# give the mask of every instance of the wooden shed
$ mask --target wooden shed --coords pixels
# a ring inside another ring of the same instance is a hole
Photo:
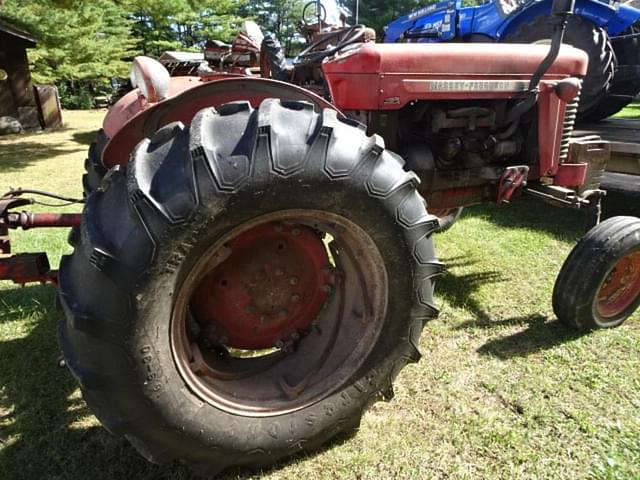
[[[36,94],[32,84],[27,55],[27,49],[36,47],[36,41],[28,34],[0,20],[0,69],[5,72],[0,72],[0,116],[9,116],[19,119],[25,129],[40,128],[39,112]]]

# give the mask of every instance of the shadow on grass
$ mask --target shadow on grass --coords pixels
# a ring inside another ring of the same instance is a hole
[[[93,130],[91,131],[74,133],[72,137],[75,142],[88,147],[96,138],[98,130]]]
[[[47,160],[53,160],[59,157],[83,151],[85,151],[85,146],[80,146],[73,148],[62,148],[44,144],[37,141],[21,141],[17,143],[5,144],[0,144],[0,171],[4,172],[16,172],[28,168],[38,161]]]
[[[503,228],[512,229],[543,230],[555,238],[570,242],[575,242],[589,230],[592,220],[586,211],[579,211],[554,207],[528,197],[516,199],[512,204],[499,206],[491,204],[485,204],[467,208],[464,213],[465,217],[474,217],[483,219]]]
[[[18,330],[27,324],[25,336],[0,342],[0,478],[15,479],[58,478],[62,479],[153,478],[189,478],[181,467],[163,468],[149,464],[123,439],[115,438],[102,428],[91,424],[90,412],[77,393],[77,384],[66,369],[58,366],[60,353],[56,338],[58,320],[63,314],[53,307],[54,292],[52,288],[39,286],[0,291],[1,328],[8,328],[14,321]]]
[[[545,315],[537,314],[500,320],[494,320],[488,312],[482,307],[481,303],[473,298],[473,294],[483,285],[500,283],[506,281],[500,271],[474,272],[460,275],[452,271],[457,267],[463,267],[472,265],[477,262],[462,256],[443,260],[450,270],[438,280],[437,291],[453,308],[465,308],[473,314],[474,320],[463,323],[456,327],[460,330],[472,328],[478,329],[502,331],[505,327],[516,327],[521,326],[526,328],[511,335],[493,339],[478,349],[479,354],[494,356],[503,359],[509,359],[515,357],[524,357],[577,339],[585,334],[568,327],[556,320],[550,321]]]
[[[442,259],[447,267],[447,271],[442,277],[437,280],[436,288],[436,292],[446,300],[449,304],[455,308],[464,308],[468,310],[481,322],[491,322],[490,317],[479,302],[473,298],[473,293],[477,291],[482,285],[500,283],[505,281],[500,271],[473,272],[464,274],[457,274],[452,271],[459,267],[470,266],[477,262],[465,256],[459,256],[456,257]]]
[[[491,340],[477,350],[480,354],[493,356],[503,359],[510,359],[516,357],[523,357],[561,345],[578,339],[585,335],[585,332],[580,332],[567,326],[556,320],[549,321],[548,317],[538,314],[534,314],[529,316],[512,318],[477,326],[481,328],[496,328],[506,326],[526,326],[526,329],[507,336]]]
[[[59,368],[60,353],[56,338],[58,321],[64,314],[53,307],[54,289],[38,286],[0,291],[0,330],[15,323],[17,330],[26,327],[24,336],[9,340],[0,340],[0,479],[48,479],[83,480],[87,479],[188,480],[197,478],[185,467],[178,463],[162,466],[150,464],[123,438],[114,437],[100,426],[96,426],[94,418],[79,394],[76,382],[65,368]],[[337,437],[319,450],[279,462],[269,469],[245,468],[230,469],[217,478],[232,480],[258,476],[262,473],[274,472],[290,464],[302,461],[307,457],[338,446],[348,440],[355,431]]]
[[[564,209],[545,204],[540,201],[527,197],[523,197],[506,206],[487,204],[479,205],[465,209],[463,216],[481,218],[501,227],[510,229],[520,228],[544,231],[561,240],[575,243],[595,225],[595,215],[593,211],[586,209],[580,210]],[[611,192],[603,199],[602,208],[602,220],[619,215],[640,216],[640,203],[637,198],[638,192],[633,193]]]

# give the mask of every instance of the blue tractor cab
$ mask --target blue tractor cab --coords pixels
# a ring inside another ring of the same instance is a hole
[[[576,0],[575,15],[570,18],[564,42],[586,51],[590,59],[589,71],[584,82],[579,114],[581,119],[597,120],[612,115],[631,102],[640,91],[640,9],[624,4],[592,0]],[[541,43],[550,41],[551,27],[549,22],[552,0],[492,0],[477,6],[465,6],[464,2],[458,0],[434,3],[418,9],[390,23],[385,29],[385,42],[436,42],[457,41],[480,42]]]

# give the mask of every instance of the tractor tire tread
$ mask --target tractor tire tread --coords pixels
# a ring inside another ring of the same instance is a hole
[[[593,303],[600,285],[608,271],[619,256],[628,238],[640,236],[640,219],[633,217],[620,216],[610,218],[592,229],[578,242],[566,260],[556,280],[553,292],[552,302],[554,311],[559,320],[567,325],[582,331],[586,331],[605,326],[617,326],[625,320],[614,322],[610,325],[605,325],[598,319],[593,311]]]
[[[404,366],[419,359],[419,337],[425,322],[438,314],[433,298],[434,279],[445,270],[435,257],[431,236],[438,228],[437,219],[427,213],[425,202],[416,190],[418,181],[414,174],[404,171],[402,158],[385,150],[381,137],[368,137],[364,129],[338,117],[333,109],[316,113],[309,103],[266,99],[256,112],[245,101],[199,111],[189,127],[175,125],[138,144],[129,166],[113,176],[108,192],[97,191],[90,196],[74,253],[63,260],[61,271],[62,300],[67,314],[60,326],[60,342],[73,374],[78,378],[89,407],[111,432],[125,436],[144,457],[159,464],[177,459],[208,475],[232,465],[266,466],[300,451],[314,451],[336,434],[355,431],[366,408],[379,399],[391,397],[393,381]],[[190,244],[182,232],[224,212],[228,201],[248,189],[265,192],[263,184],[293,183],[290,177],[336,183],[347,182],[346,191],[357,189],[379,203],[404,238],[397,248],[404,248],[413,267],[411,302],[405,328],[406,332],[388,341],[388,350],[369,371],[344,386],[342,390],[306,408],[317,420],[307,424],[301,416],[292,417],[296,432],[285,444],[261,431],[259,436],[223,446],[208,438],[185,440],[185,433],[204,409],[213,410],[208,404],[196,408],[192,401],[186,403],[174,386],[155,382],[168,375],[169,363],[161,365],[155,348],[140,347],[142,338],[153,338],[156,334],[137,322],[136,315],[141,309],[150,279],[174,275]],[[142,385],[134,372],[147,355],[154,357],[149,385]],[[347,398],[335,420],[321,415],[323,402]],[[180,429],[165,419],[184,416]],[[118,205],[125,210],[112,214]]]

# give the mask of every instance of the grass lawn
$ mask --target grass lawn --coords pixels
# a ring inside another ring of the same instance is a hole
[[[442,313],[439,319],[427,325],[421,341],[422,361],[405,369],[398,379],[394,401],[377,404],[366,414],[358,435],[335,443],[316,455],[296,459],[267,472],[231,471],[226,478],[308,479],[323,478],[367,479],[398,478],[639,479],[640,473],[640,324],[638,314],[621,328],[581,335],[561,325],[553,316],[550,300],[555,277],[572,246],[585,231],[585,221],[580,213],[556,209],[525,199],[507,207],[485,206],[468,209],[457,226],[436,238],[440,257],[451,269],[438,283],[437,294]],[[190,479],[184,467],[173,465],[159,467],[146,463],[123,439],[115,438],[101,428],[84,403],[72,377],[57,365],[56,323],[62,314],[53,307],[54,290],[39,285],[22,288],[0,282],[0,479]],[[66,112],[68,128],[58,132],[0,139],[0,186],[40,187],[78,196],[86,149],[100,122],[103,112]],[[49,251],[54,262],[68,249],[65,232],[50,231],[15,234],[16,251]],[[621,197],[608,197],[605,212],[640,215],[639,201]]]
[[[640,118],[640,103],[632,103],[616,114],[615,117],[622,118]]]

